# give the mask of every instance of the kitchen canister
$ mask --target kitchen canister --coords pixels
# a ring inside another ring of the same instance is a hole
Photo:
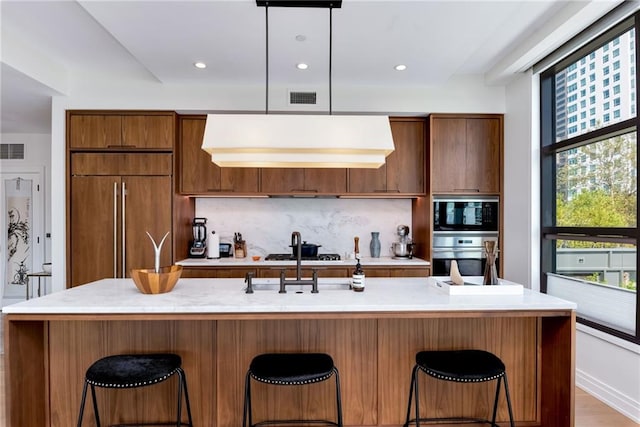
[[[379,238],[379,232],[371,232],[370,253],[372,258],[379,258],[380,256],[381,244]]]

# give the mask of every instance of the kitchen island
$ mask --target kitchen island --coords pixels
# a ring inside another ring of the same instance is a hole
[[[344,421],[347,426],[401,426],[404,420],[411,372],[416,351],[427,349],[481,348],[496,353],[506,364],[517,425],[556,427],[573,427],[574,395],[575,304],[525,289],[524,295],[498,296],[451,296],[440,291],[429,278],[370,278],[363,294],[322,285],[318,294],[259,290],[247,295],[241,279],[181,279],[170,294],[141,295],[130,279],[107,279],[10,306],[5,307],[5,360],[8,420],[10,426],[51,427],[75,425],[86,367],[101,356],[129,352],[174,352],[181,355],[188,382],[194,421],[197,426],[237,427],[241,425],[244,376],[250,361],[257,353],[279,351],[322,351],[332,355],[341,375]],[[103,424],[172,418],[174,383],[169,381],[156,386],[130,390],[101,390],[99,402]],[[495,384],[461,384],[437,382],[422,375],[425,387],[420,400],[434,416],[449,414],[484,415],[491,411]],[[330,418],[333,411],[331,385],[327,381],[302,388],[281,388],[264,400],[260,383],[255,386],[254,408],[256,413],[288,417],[302,414]],[[508,419],[503,395],[499,411],[499,420]],[[91,410],[85,412],[85,425],[92,425]]]

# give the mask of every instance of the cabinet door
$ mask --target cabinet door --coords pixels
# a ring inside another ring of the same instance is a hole
[[[212,163],[210,155],[201,149],[206,122],[205,116],[193,118],[182,118],[180,126],[180,188],[182,194],[231,193],[258,193],[259,168],[221,168]]]
[[[301,192],[305,191],[304,183],[305,173],[305,169],[301,168],[263,168],[261,172],[261,189],[262,193],[273,194],[282,193]]]
[[[346,169],[342,168],[306,168],[304,171],[304,190],[318,193],[343,194],[347,192],[347,186]]]
[[[85,284],[99,279],[115,277],[119,267],[118,263],[119,259],[114,252],[117,248],[119,216],[116,212],[120,205],[120,176],[72,176],[71,181],[71,199],[69,225],[70,249],[70,285],[75,286]]]
[[[391,120],[391,129],[394,140],[395,150],[386,158],[387,192],[406,194],[425,194],[425,141],[425,120]]]
[[[172,149],[174,138],[174,116],[172,115],[124,115],[122,118],[122,147],[139,148]]]
[[[480,192],[500,192],[501,160],[500,150],[501,148],[501,121],[497,118],[485,118],[479,119],[471,118],[466,120],[466,133],[467,137],[466,142],[466,180],[465,187]]]
[[[122,117],[118,115],[100,115],[79,114],[70,116],[68,133],[69,139],[69,148],[76,149],[87,149],[98,148],[119,147],[122,143]]]
[[[349,180],[348,191],[351,193],[373,193],[382,194],[386,192],[387,188],[387,176],[386,163],[376,169],[349,169]]]
[[[125,265],[124,271],[126,277],[130,277],[130,269],[154,268],[155,260],[154,247],[146,233],[147,231],[154,239],[158,245],[165,233],[171,230],[172,220],[171,200],[172,196],[171,176],[128,176],[123,178],[126,193],[125,202],[125,231],[124,235]],[[172,240],[173,236],[169,234],[162,248],[160,266],[166,266],[171,265],[172,255]]]
[[[220,188],[220,167],[212,163],[210,155],[201,149],[204,134],[206,119],[202,118],[182,118],[180,122],[180,143],[179,147],[180,157],[180,188],[182,193],[189,194],[205,193],[210,191],[217,192]]]
[[[460,191],[466,188],[465,172],[466,164],[466,119],[462,118],[437,118],[432,120],[431,127],[431,190],[435,192]]]

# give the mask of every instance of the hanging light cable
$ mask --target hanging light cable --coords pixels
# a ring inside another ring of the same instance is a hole
[[[210,154],[213,162],[222,167],[238,167],[377,168],[384,164],[386,156],[394,150],[394,146],[388,116],[333,115],[332,100],[332,10],[341,7],[341,0],[257,0],[257,6],[265,6],[265,39],[266,45],[265,74],[266,86],[264,115],[248,114],[208,114],[202,148]],[[269,6],[329,8],[329,115],[312,115],[302,114],[288,115],[269,114]]]

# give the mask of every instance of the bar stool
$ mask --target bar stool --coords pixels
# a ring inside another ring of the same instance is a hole
[[[246,375],[243,420],[243,427],[247,427],[247,419],[249,427],[271,424],[321,424],[342,427],[342,412],[339,377],[338,371],[329,355],[322,353],[267,353],[256,356],[252,361]],[[264,383],[281,386],[302,385],[310,384],[328,380],[331,376],[335,376],[336,400],[336,422],[325,420],[266,420],[254,424],[252,420],[251,389],[251,379]]]
[[[86,372],[77,427],[81,427],[82,423],[88,385],[91,389],[96,426],[101,427],[95,391],[95,387],[108,388],[137,388],[159,383],[168,379],[176,373],[178,377],[177,404],[177,417],[175,422],[139,424],[119,424],[119,426],[134,425],[174,425],[178,427],[185,425],[193,427],[192,419],[185,375],[181,365],[181,357],[177,354],[129,354],[109,356],[99,359],[90,366]],[[182,392],[185,397],[188,420],[186,424],[181,422],[182,408]]]
[[[504,363],[496,356],[489,352],[481,350],[458,350],[456,351],[421,351],[416,354],[416,363],[413,369],[411,381],[406,419],[404,427],[408,427],[412,423],[419,427],[421,422],[437,422],[488,423],[493,427],[499,427],[495,422],[500,391],[501,381],[504,381],[504,385],[511,427],[515,427],[510,398],[505,367]],[[420,418],[419,405],[419,391],[417,375],[419,371],[437,379],[455,382],[483,382],[497,380],[497,385],[494,404],[492,420],[477,418],[454,417],[440,418]],[[415,393],[415,419],[410,419],[412,400]]]

